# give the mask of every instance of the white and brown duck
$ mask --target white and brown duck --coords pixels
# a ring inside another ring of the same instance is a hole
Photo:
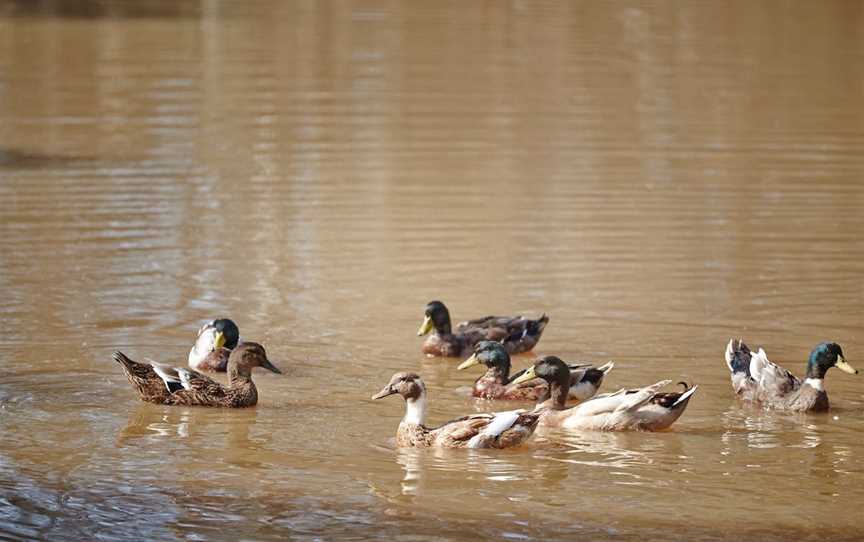
[[[194,345],[189,352],[188,365],[198,371],[226,372],[228,361],[231,351],[240,343],[239,328],[231,319],[221,318],[206,322],[200,329]]]
[[[397,429],[396,444],[401,447],[490,448],[509,448],[518,446],[524,442],[533,434],[539,419],[539,414],[517,410],[505,412],[469,415],[445,423],[439,427],[431,428],[424,425],[427,402],[427,394],[425,385],[419,375],[409,372],[401,372],[395,374],[380,392],[372,396],[372,399],[380,399],[392,395],[401,395],[406,403],[406,412]]]
[[[810,355],[804,380],[800,380],[787,370],[768,360],[767,355],[761,347],[755,354],[742,340],[731,339],[727,345],[725,358],[731,373],[731,379],[734,391],[743,400],[761,405],[766,408],[801,412],[829,410],[828,395],[824,388],[824,380],[827,372],[832,366],[850,374],[858,374],[858,370],[854,368],[845,360],[842,349],[836,342],[824,342],[815,346]]]

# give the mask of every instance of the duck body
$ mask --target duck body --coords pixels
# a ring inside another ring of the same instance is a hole
[[[419,376],[414,373],[396,373],[382,390],[371,398],[378,399],[396,394],[402,395],[406,402],[406,413],[398,427],[396,435],[396,445],[402,447],[484,448],[494,448],[498,449],[515,447],[526,441],[533,433],[539,422],[540,414],[520,410],[487,414],[475,414],[462,417],[433,428],[427,427],[424,423],[426,404],[426,393],[425,386]]]
[[[552,409],[540,422],[546,427],[560,427],[571,429],[606,431],[657,431],[669,428],[684,412],[691,396],[698,387],[686,387],[684,392],[678,393],[671,392],[663,393],[659,391],[672,381],[664,380],[643,388],[620,390],[614,393],[598,396],[571,409],[559,410]]]
[[[196,371],[180,367],[173,367],[151,361],[144,363],[134,361],[117,350],[112,357],[121,365],[126,376],[137,392],[142,401],[159,404],[174,405],[223,407],[234,408],[254,406],[258,400],[257,389],[251,379],[251,369],[256,366],[264,367],[274,372],[282,372],[270,363],[262,346],[256,343],[248,342],[242,344],[232,352],[228,364],[229,382],[226,386]]]
[[[725,356],[734,392],[744,401],[757,404],[765,408],[801,412],[819,412],[828,410],[830,406],[827,393],[824,388],[824,379],[828,369],[836,367],[850,374],[857,374],[857,371],[846,362],[840,346],[831,342],[824,342],[817,345],[811,353],[808,362],[806,375],[803,381],[784,368],[768,360],[767,355],[761,347],[755,354],[742,340],[731,339],[727,345]]]
[[[199,371],[226,372],[231,351],[239,344],[239,328],[232,320],[223,318],[214,320],[206,323],[200,328],[196,341],[189,353],[188,364],[192,369]]]
[[[453,357],[461,357],[469,353],[479,341],[489,340],[502,342],[509,354],[529,351],[537,344],[549,319],[544,313],[539,319],[529,319],[522,317],[489,316],[460,323],[453,332],[448,308],[439,301],[432,301],[426,307],[424,321],[418,332],[420,336],[429,334],[420,350],[428,356]]]
[[[472,355],[457,368],[463,370],[474,365],[483,364],[487,367],[487,372],[476,380],[472,389],[472,396],[484,399],[515,400],[537,401],[549,396],[549,385],[543,380],[539,378],[520,384],[512,383],[524,374],[526,369],[510,375],[511,359],[503,344],[492,341],[480,341],[475,347]],[[569,389],[568,400],[584,401],[596,394],[606,374],[614,367],[614,363],[610,362],[596,369],[588,364],[567,364],[571,376]]]
[[[548,356],[539,360],[520,377],[515,382],[526,381],[539,377],[547,381],[550,387],[550,397],[538,406],[536,411],[542,412],[540,427],[559,427],[570,429],[604,431],[658,431],[670,427],[683,413],[698,386],[685,386],[685,391],[678,393],[660,393],[661,389],[669,384],[670,380],[663,380],[646,387],[634,389],[623,389],[613,393],[597,396],[571,408],[565,406],[570,377],[568,367],[559,358]]]

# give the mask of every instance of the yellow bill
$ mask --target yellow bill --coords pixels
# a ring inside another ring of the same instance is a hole
[[[418,336],[422,336],[427,334],[432,331],[433,327],[433,323],[430,315],[426,315],[424,320],[417,333]]]
[[[842,356],[838,356],[838,360],[836,361],[835,366],[839,369],[847,373],[852,374],[858,374],[858,370],[851,366]]]
[[[467,359],[460,364],[457,368],[457,370],[463,370],[478,364],[481,363],[476,354],[473,354]]]
[[[537,378],[535,367],[532,366],[525,371],[522,375],[518,377],[509,384],[513,385],[518,384],[532,380]]]
[[[214,349],[216,350],[220,350],[224,345],[226,341],[225,337],[223,332],[217,332],[215,336],[214,343]]]

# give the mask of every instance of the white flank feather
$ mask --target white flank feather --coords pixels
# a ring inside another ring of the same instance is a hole
[[[182,384],[180,378],[178,377],[177,370],[169,366],[150,361],[150,363],[153,368],[155,373],[162,379],[165,384],[167,389],[171,391],[169,383],[180,383]]]
[[[685,401],[698,389],[698,385],[694,385],[680,396],[671,407],[674,408],[678,405]]]
[[[190,382],[191,374],[189,370],[182,368],[177,368],[177,374],[178,372],[180,382],[184,389],[188,390],[192,389]]]
[[[476,435],[469,440],[467,448],[478,448],[482,442],[489,438],[495,438],[513,426],[519,417],[522,410],[515,410],[496,413],[490,423],[486,426]]]
[[[616,407],[615,411],[634,410],[650,400],[658,391],[670,383],[671,383],[671,380],[664,380],[640,389],[637,392],[625,395],[620,404]]]

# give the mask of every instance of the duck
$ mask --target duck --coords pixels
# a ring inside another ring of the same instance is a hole
[[[511,359],[502,343],[494,341],[481,341],[475,346],[473,354],[458,366],[456,370],[463,370],[481,363],[487,367],[486,373],[476,380],[472,389],[472,395],[479,398],[490,399],[537,401],[549,394],[549,385],[541,379],[519,385],[511,384],[526,371],[524,370],[510,376]],[[571,377],[568,395],[568,399],[582,402],[594,396],[602,384],[604,377],[614,366],[613,361],[596,368],[589,364],[567,364]]]
[[[545,356],[539,360],[522,375],[514,380],[514,384],[541,378],[549,384],[550,397],[537,405],[536,411],[542,412],[540,427],[559,427],[569,429],[605,431],[658,431],[668,428],[681,416],[698,387],[684,384],[684,392],[660,393],[661,389],[670,384],[672,380],[662,380],[646,387],[633,389],[622,389],[615,392],[596,396],[571,408],[565,406],[570,384],[570,371],[566,364],[556,356]]]
[[[834,342],[823,342],[816,345],[810,353],[803,383],[789,371],[768,360],[767,355],[761,347],[755,354],[741,339],[730,339],[725,351],[725,359],[731,374],[731,382],[736,395],[745,401],[758,404],[764,408],[800,412],[817,412],[829,410],[830,406],[827,393],[824,388],[824,379],[828,370],[833,367],[850,374],[858,374],[858,370],[851,366],[845,359],[841,346]]]
[[[462,357],[471,352],[476,343],[483,340],[502,341],[509,354],[531,351],[541,338],[544,329],[550,319],[544,312],[539,319],[528,319],[521,316],[489,316],[459,323],[453,332],[449,311],[442,302],[436,300],[428,303],[425,308],[425,317],[416,335],[423,336],[431,333],[424,342],[421,351],[429,357]]]
[[[381,391],[372,396],[373,401],[397,394],[401,395],[406,403],[406,412],[397,429],[396,438],[396,446],[403,447],[474,448],[492,448],[499,449],[516,447],[525,442],[534,432],[540,418],[540,414],[520,410],[492,413],[474,414],[461,417],[434,428],[427,427],[424,423],[427,403],[426,387],[419,375],[412,372],[399,372],[394,374]]]
[[[221,318],[207,322],[200,328],[196,341],[190,351],[188,358],[188,366],[195,370],[202,371],[226,372],[230,352],[236,347],[240,340],[238,326],[231,319]]]
[[[118,350],[113,353],[113,359],[120,364],[127,378],[143,401],[156,404],[237,408],[254,406],[258,400],[257,389],[251,378],[252,368],[261,367],[278,374],[283,372],[268,360],[264,347],[254,342],[245,342],[239,344],[230,354],[227,366],[228,382],[226,386],[197,371],[181,367],[174,367],[148,360],[144,363],[134,361]]]

